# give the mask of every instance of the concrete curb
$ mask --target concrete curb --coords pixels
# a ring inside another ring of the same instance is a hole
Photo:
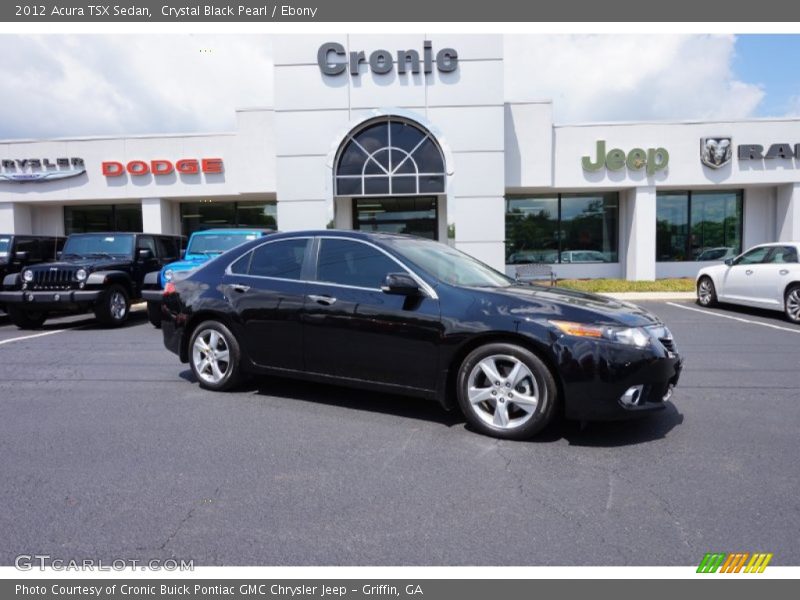
[[[600,293],[599,295],[619,300],[694,300],[697,295],[693,292],[622,292],[620,293]]]

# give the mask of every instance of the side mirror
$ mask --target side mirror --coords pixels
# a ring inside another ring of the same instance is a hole
[[[420,288],[415,279],[406,273],[389,273],[385,278],[381,290],[387,294],[407,296],[415,296],[420,295]]]
[[[152,252],[148,249],[139,249],[138,252],[138,258],[142,260],[146,260],[152,257]]]
[[[724,264],[728,266],[733,266],[735,258],[728,258],[726,260],[725,258]]]
[[[29,255],[27,251],[19,251],[14,253],[14,259],[17,261],[23,261],[27,260]]]

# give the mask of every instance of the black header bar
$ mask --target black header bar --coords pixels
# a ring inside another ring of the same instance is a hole
[[[11,0],[0,5],[0,20],[7,22],[117,22],[134,23],[163,22],[467,22],[739,22],[778,22],[787,24],[787,31],[792,31],[792,22],[800,21],[800,4],[779,0],[762,0],[758,2],[738,0],[671,0],[667,2],[643,2],[639,0],[567,0],[549,1],[495,0],[481,2],[452,0],[306,0],[207,0],[203,1],[147,0]]]

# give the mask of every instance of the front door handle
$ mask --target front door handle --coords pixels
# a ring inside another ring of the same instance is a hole
[[[309,300],[327,306],[333,305],[337,299],[334,297],[326,295],[308,295]]]
[[[787,275],[789,272],[789,270],[787,269],[781,269],[780,271],[779,269],[779,274],[783,276]]]
[[[749,269],[745,271],[745,274],[748,275],[752,275],[753,273],[754,272],[750,269]]]
[[[241,293],[244,293],[250,290],[250,286],[239,284],[232,284],[231,287],[234,291]]]

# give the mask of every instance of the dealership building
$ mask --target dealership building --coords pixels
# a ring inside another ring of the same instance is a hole
[[[183,134],[0,141],[0,233],[68,234],[75,232],[121,230],[185,234],[208,227],[276,227],[285,231],[323,227],[411,233],[447,242],[510,274],[521,264],[550,262],[559,277],[617,277],[635,280],[694,275],[700,267],[762,242],[800,240],[800,119],[699,122],[554,124],[552,102],[544,100],[508,101],[505,96],[502,35],[387,35],[276,36],[273,40],[274,78],[274,106],[237,110],[235,131],[219,134]]]

